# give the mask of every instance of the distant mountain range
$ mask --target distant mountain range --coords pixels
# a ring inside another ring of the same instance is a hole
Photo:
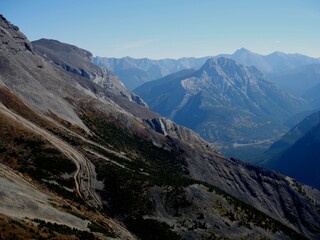
[[[101,67],[105,67],[109,69],[118,76],[128,89],[133,89],[141,85],[146,82],[157,79],[169,74],[185,69],[200,68],[201,66],[207,58],[182,58],[177,60],[173,59],[168,59],[154,60],[146,58],[138,59],[130,58],[132,57],[117,58],[95,57],[93,60],[94,63]]]
[[[223,55],[229,57],[237,61],[237,62],[246,66],[254,66],[264,73],[269,73],[280,72],[290,70],[307,65],[320,63],[318,59],[307,56],[300,54],[288,54],[281,52],[275,52],[268,55],[262,55],[254,53],[246,49],[243,48],[238,50],[234,54],[230,55]]]
[[[185,70],[165,77],[158,80],[146,83],[135,90],[149,105],[151,109],[171,119],[180,124],[188,127],[199,133],[203,137],[213,143],[228,145],[236,143],[246,144],[275,137],[286,129],[282,124],[286,119],[299,112],[308,109],[308,104],[303,100],[296,98],[280,89],[264,78],[263,74],[254,67],[245,67],[228,58],[221,57],[217,58],[208,59],[202,67],[198,71],[192,70]]]
[[[320,59],[313,58],[299,54],[286,54],[278,51],[268,55],[261,55],[242,48],[231,54],[223,54],[216,56],[210,56],[199,58],[188,58],[152,60],[147,58],[139,59],[135,59],[130,57],[118,58],[96,57],[92,60],[99,66],[108,68],[114,73],[119,76],[121,80],[129,89],[133,89],[141,85],[146,82],[160,78],[164,76],[184,69],[188,69],[192,68],[198,70],[205,62],[208,58],[226,57],[235,60],[239,63],[246,66],[254,66],[259,70],[265,74],[275,73],[292,70],[307,65],[320,63]]]
[[[297,96],[304,96],[307,100],[312,101],[309,97],[310,93],[306,92],[309,91],[318,84],[320,84],[320,64],[311,64],[309,65],[301,66],[293,69],[289,69],[278,72],[274,72],[267,75],[268,79],[276,84],[283,89]]]
[[[314,187],[320,189],[320,176],[319,172],[320,166],[320,112],[316,112],[307,117],[295,126],[289,131],[278,141],[273,144],[266,153],[269,157],[268,161],[264,162],[264,165],[270,168],[280,171],[285,174]]]

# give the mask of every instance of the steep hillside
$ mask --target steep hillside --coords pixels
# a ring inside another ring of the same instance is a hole
[[[295,142],[301,138],[318,124],[320,123],[320,112],[317,112],[310,115],[297,124],[292,128],[279,140],[270,146],[269,150],[266,153],[271,156],[274,156],[282,152],[293,145]]]
[[[72,45],[66,44],[55,40],[42,39],[32,42],[35,52],[41,56],[57,65],[68,72],[75,74],[88,79],[102,87],[104,90],[105,94],[114,94],[123,96],[129,100],[145,106],[145,103],[137,96],[131,92],[126,89],[117,77],[110,73],[107,69],[98,67],[98,66],[92,63],[93,57],[91,53],[85,50]]]
[[[299,239],[320,237],[319,192],[280,174],[223,157],[212,149],[209,144],[188,129],[181,127],[122,96],[117,90],[108,92],[85,76],[62,68],[52,61],[48,55],[44,57],[33,50],[33,46],[16,27],[0,16],[1,33],[0,38],[0,122],[0,158],[1,164],[0,179],[1,197],[4,203],[0,208],[1,237],[32,239],[42,238],[77,239],[210,239],[228,237],[234,238],[245,237],[252,238]],[[73,56],[74,62],[81,61]],[[64,55],[62,59],[70,58]]]
[[[320,152],[319,148],[320,125],[318,124],[308,132],[300,138],[293,144],[284,151],[265,164],[270,168],[280,171],[285,174],[293,177],[304,183],[314,187],[320,190],[320,186],[319,167],[320,169],[319,160],[320,160],[319,156]]]
[[[282,172],[287,175],[295,178],[307,184],[320,189],[320,180],[318,171],[319,167],[319,156],[320,116],[320,112],[316,112],[305,119],[295,126],[278,141],[274,143],[266,153],[271,156],[269,160],[264,163],[265,166]]]
[[[261,73],[256,69],[252,67],[246,67],[239,65],[233,60],[225,58],[220,58],[216,59],[209,59],[198,71],[194,72],[183,71],[146,84],[135,90],[149,105],[153,110],[172,119],[176,122],[192,129],[211,142],[218,144],[225,144],[229,145],[237,143],[241,144],[245,144],[263,140],[273,138],[282,132],[285,128],[281,123],[294,114],[309,107],[304,101],[296,98],[282,91],[271,83],[264,79]]]

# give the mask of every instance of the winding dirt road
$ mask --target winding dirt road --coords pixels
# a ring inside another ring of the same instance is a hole
[[[84,199],[91,205],[95,207],[102,207],[102,203],[100,198],[95,190],[97,181],[95,169],[92,163],[87,159],[78,151],[70,145],[65,142],[51,133],[39,127],[33,123],[26,119],[13,112],[9,109],[5,107],[1,102],[0,105],[0,112],[4,114],[8,117],[22,125],[27,129],[32,131],[35,133],[40,135],[47,140],[58,149],[67,156],[74,162],[76,166],[76,170],[73,177],[75,182],[77,192],[80,197]]]

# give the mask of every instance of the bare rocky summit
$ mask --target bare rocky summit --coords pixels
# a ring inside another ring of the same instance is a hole
[[[93,56],[90,52],[72,45],[62,43],[56,40],[40,39],[40,40],[32,42],[36,53],[53,63],[57,65],[68,72],[75,74],[88,79],[100,86],[104,89],[105,94],[114,94],[122,96],[126,98],[130,101],[146,106],[142,99],[133,93],[127,90],[117,77],[104,68],[99,67],[92,63]]]

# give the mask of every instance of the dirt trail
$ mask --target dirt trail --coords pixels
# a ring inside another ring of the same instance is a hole
[[[129,170],[131,170],[127,168],[127,167],[121,164],[106,157],[90,149],[86,148],[83,149],[90,153],[94,155],[99,158],[103,159],[108,162],[112,163],[118,166],[119,167]]]
[[[27,218],[32,219],[41,219],[49,222],[66,225],[72,228],[76,228],[82,230],[88,230],[88,224],[92,220],[84,220],[78,217],[54,207],[52,203],[56,205],[60,204],[61,198],[58,199],[51,195],[48,195],[30,183],[28,179],[25,179],[23,175],[15,172],[10,168],[0,163],[0,213],[14,218],[25,219]],[[115,231],[117,236],[115,239],[127,240],[136,238],[116,220],[104,216],[100,215],[95,215],[95,217],[108,225]],[[103,239],[110,239],[108,238],[100,237]]]
[[[84,198],[90,205],[101,207],[102,203],[100,198],[95,191],[96,187],[96,173],[93,164],[88,160],[78,151],[70,145],[60,139],[49,132],[39,127],[33,123],[22,117],[13,112],[0,103],[0,111],[7,116],[21,124],[28,129],[42,136],[72,160],[75,164],[77,169],[74,174],[74,178],[76,187],[76,190],[80,197]]]

